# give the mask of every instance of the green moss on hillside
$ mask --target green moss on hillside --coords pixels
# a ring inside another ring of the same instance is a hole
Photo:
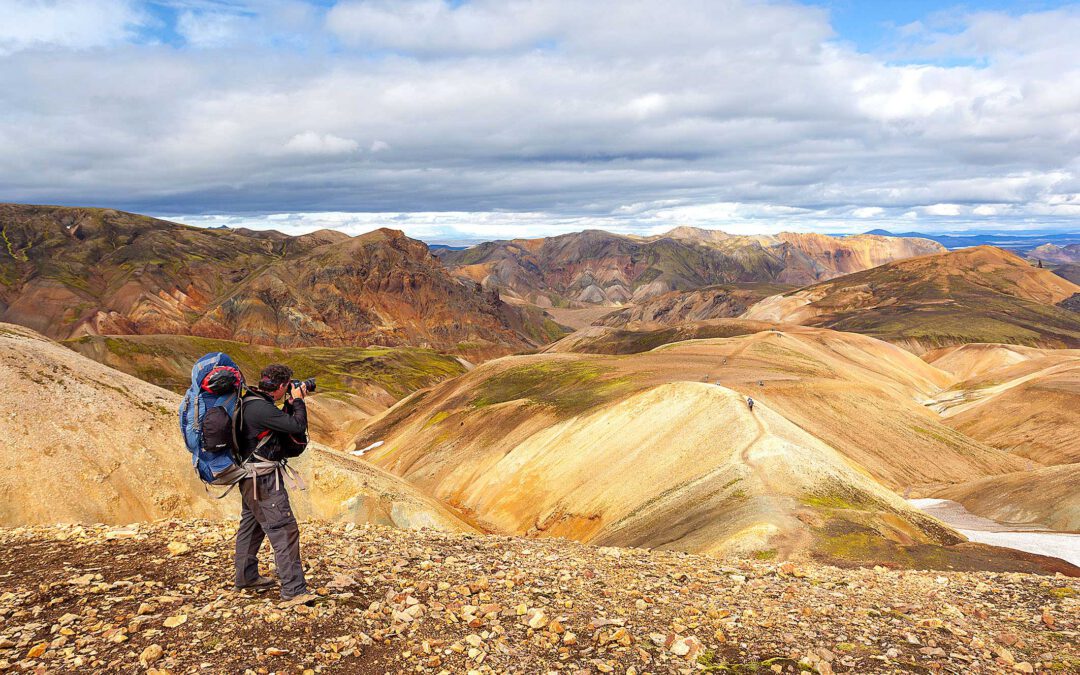
[[[634,386],[630,378],[610,376],[610,370],[593,364],[577,361],[548,361],[514,367],[485,380],[478,385],[478,394],[469,403],[475,407],[482,407],[510,401],[523,399],[554,408],[559,415],[570,416],[586,412],[632,390]]]
[[[292,368],[297,378],[316,377],[320,392],[351,392],[366,384],[375,384],[397,398],[447,378],[462,374],[466,370],[455,357],[421,348],[349,347],[312,347],[284,349],[195,336],[90,336],[64,342],[72,349],[155,384],[177,391],[185,390],[190,380],[190,368],[198,358],[207,353],[218,351],[227,353],[237,362],[249,382],[257,380],[260,369],[271,363],[282,363]]]

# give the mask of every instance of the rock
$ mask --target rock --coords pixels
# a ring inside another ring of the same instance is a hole
[[[172,556],[180,556],[190,552],[191,550],[190,545],[184,542],[172,541],[167,546],[168,550]]]
[[[37,658],[44,654],[49,644],[45,642],[41,642],[36,645],[29,650],[26,655],[26,659],[32,659]]]
[[[528,626],[534,629],[538,629],[546,627],[550,621],[543,610],[534,609],[530,611],[527,621]]]
[[[269,647],[265,649],[265,654],[272,656],[279,656],[289,654],[291,650],[274,647]]]
[[[1034,667],[1030,663],[1026,662],[1019,662],[1014,665],[1012,669],[1016,672],[1027,673],[1034,673]]]
[[[693,659],[697,654],[701,647],[701,643],[695,638],[691,636],[690,637],[678,638],[672,643],[669,649],[674,654],[689,659]]]
[[[187,619],[188,619],[187,615],[174,615],[176,616],[171,616],[165,619],[162,625],[167,628],[174,628],[186,623]]]
[[[163,650],[161,646],[157,644],[152,644],[143,650],[139,657],[139,663],[145,667],[151,665],[160,659],[163,654]]]

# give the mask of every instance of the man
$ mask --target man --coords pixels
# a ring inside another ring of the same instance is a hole
[[[266,469],[257,471],[254,476],[242,479],[239,484],[243,504],[240,525],[236,535],[235,586],[237,590],[247,589],[264,590],[274,584],[273,580],[258,574],[257,553],[265,537],[270,539],[281,584],[281,598],[291,604],[303,604],[316,599],[308,591],[300,557],[299,530],[283,480],[281,467],[273,464],[289,457],[294,443],[290,436],[303,436],[307,429],[305,386],[293,387],[291,368],[274,363],[263,370],[257,387],[244,397],[240,445],[247,452],[253,452],[256,465]],[[285,398],[284,409],[279,409],[275,403]]]
[[[754,405],[754,401],[751,397],[747,397],[747,398],[746,402],[750,411],[752,412]]]

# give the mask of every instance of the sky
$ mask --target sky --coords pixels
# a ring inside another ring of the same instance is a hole
[[[110,207],[206,226],[270,227],[294,234],[329,227],[355,234],[386,225],[433,244],[551,235],[591,228],[652,235],[684,224],[746,234],[792,231],[859,232],[874,229],[929,232],[1080,231],[1080,2],[988,0],[967,2],[836,0],[355,0],[231,2],[215,0],[0,0],[0,201]]]

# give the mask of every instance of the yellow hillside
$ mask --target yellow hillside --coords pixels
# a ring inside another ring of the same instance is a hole
[[[239,498],[234,494],[220,501],[209,498],[195,474],[179,432],[176,415],[181,397],[84,357],[27,329],[0,323],[0,384],[19,409],[0,416],[0,433],[5,438],[0,457],[6,469],[0,476],[0,525],[15,525],[66,522],[126,523],[169,517],[232,517],[239,512]],[[294,464],[310,483],[310,489],[293,495],[298,516],[452,530],[471,530],[460,519],[404,482],[363,462],[316,445]]]

